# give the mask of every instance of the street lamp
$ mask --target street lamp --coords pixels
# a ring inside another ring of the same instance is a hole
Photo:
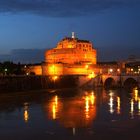
[[[7,68],[4,69],[5,75],[6,75],[8,70],[7,69]]]
[[[108,72],[110,75],[113,71],[113,69],[111,67],[109,70],[108,68]]]

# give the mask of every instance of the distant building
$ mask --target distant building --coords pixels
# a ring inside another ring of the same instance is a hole
[[[36,64],[32,65],[25,65],[23,70],[26,71],[26,75],[42,75],[42,68],[41,64]]]

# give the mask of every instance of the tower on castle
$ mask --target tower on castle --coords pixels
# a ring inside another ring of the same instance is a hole
[[[72,39],[76,38],[75,37],[75,33],[73,31],[72,33]]]

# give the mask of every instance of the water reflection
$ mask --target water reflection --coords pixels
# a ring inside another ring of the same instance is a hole
[[[109,95],[110,96],[109,101],[109,103],[108,103],[110,107],[109,112],[112,114],[114,112],[113,105],[114,107],[113,101],[114,101],[113,97],[114,93],[111,92]]]
[[[59,121],[60,123],[61,124],[66,127],[70,127],[73,128],[73,135],[75,132],[75,128],[80,127],[84,127],[90,125],[91,125],[92,121],[95,119],[96,115],[96,106],[95,102],[96,98],[93,92],[93,91],[91,92],[86,92],[81,96],[74,97],[68,98],[61,98],[57,95],[53,96],[48,103],[48,101],[46,101],[44,107],[45,105],[45,110],[47,117],[53,120],[54,119]]]
[[[134,97],[135,101],[138,101],[138,89],[134,89]]]
[[[57,95],[53,96],[49,103],[48,108],[49,106],[49,118],[53,119],[54,120],[58,118],[60,116],[58,115],[60,108],[61,110],[61,106],[62,104],[60,100],[59,100]]]
[[[24,103],[24,108],[23,109],[24,111],[23,116],[24,114],[24,119],[25,123],[27,123],[29,119],[29,108],[28,103]]]
[[[86,120],[90,119],[90,115],[91,113],[89,112],[95,112],[94,106],[95,102],[95,96],[93,90],[92,92],[88,94],[86,91],[86,93],[84,99],[85,97],[85,116]]]
[[[134,102],[132,98],[130,101],[130,111],[131,117],[133,120],[134,116]]]
[[[45,101],[45,109],[46,115],[49,119],[53,120],[57,120],[59,123],[65,127],[71,127],[74,135],[77,127],[84,127],[93,124],[99,111],[102,107],[108,106],[109,108],[108,110],[104,110],[109,113],[107,114],[121,116],[125,112],[127,113],[126,107],[129,111],[127,115],[128,118],[130,114],[130,116],[132,120],[135,116],[136,109],[139,116],[140,114],[140,100],[138,92],[138,90],[134,90],[132,94],[128,98],[127,95],[128,93],[119,94],[123,91],[119,92],[115,90],[107,91],[102,90],[102,93],[96,94],[98,93],[93,90],[91,91],[80,91],[80,93],[72,97],[65,98],[58,95],[59,94],[52,96],[50,100]],[[127,99],[123,100],[123,102],[121,98],[127,97]],[[129,105],[129,110],[128,108]]]
[[[71,129],[73,130],[73,137],[76,133],[76,129],[75,128]]]
[[[24,135],[25,130],[28,135],[34,134],[31,132],[35,132],[36,134],[40,133],[40,136],[45,135],[57,135],[58,133],[67,136],[70,130],[70,135],[75,136],[76,139],[79,134],[87,133],[91,135],[94,134],[91,132],[98,130],[98,128],[104,129],[106,126],[102,127],[105,123],[108,127],[112,126],[107,124],[113,121],[118,122],[123,122],[132,119],[136,121],[140,119],[140,100],[139,91],[134,89],[132,93],[122,90],[113,90],[109,91],[100,89],[101,90],[77,90],[74,89],[70,90],[58,90],[40,95],[40,91],[37,97],[28,95],[20,97],[6,98],[4,101],[1,97],[0,108],[0,124],[2,124],[1,130],[6,133],[11,131],[11,129],[15,129],[15,135],[19,135],[17,128],[18,123],[18,127],[23,134]]]
[[[140,117],[140,96],[138,99],[138,114]]]
[[[118,114],[122,113],[120,111],[120,98],[121,97],[117,96],[117,114]]]

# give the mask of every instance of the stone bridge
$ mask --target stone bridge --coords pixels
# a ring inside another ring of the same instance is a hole
[[[140,75],[135,75],[121,74],[119,75],[115,74],[117,75],[113,74],[103,74],[99,75],[95,76],[97,77],[92,78],[88,79],[90,78],[87,78],[87,76],[79,76],[79,86],[82,87],[90,86],[93,87],[91,86],[98,87],[96,86],[112,87],[124,87],[128,88],[132,87],[133,88],[135,87],[140,88]]]
[[[113,74],[103,74],[99,76],[100,80],[104,86],[110,85],[115,86],[125,87],[134,86],[140,88],[140,75],[136,75],[132,74],[134,75],[126,74],[121,74],[117,75]]]

